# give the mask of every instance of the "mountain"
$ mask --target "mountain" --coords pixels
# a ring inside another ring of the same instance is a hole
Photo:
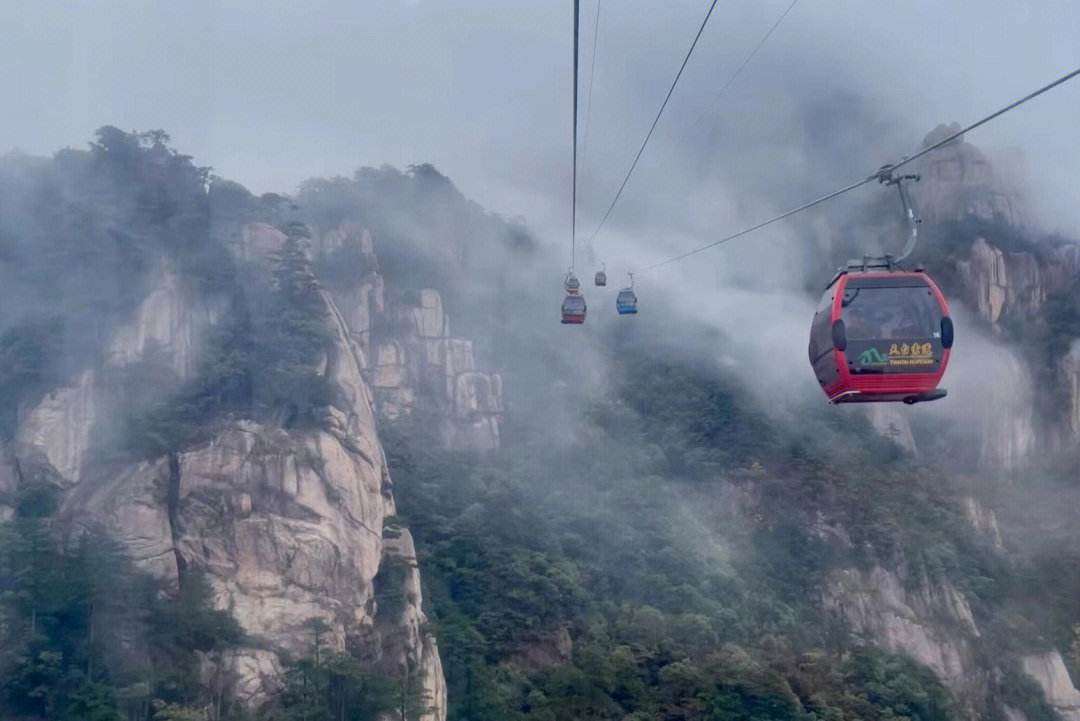
[[[645,295],[638,318],[616,319],[602,290],[590,288],[590,323],[576,333],[554,323],[561,267],[523,223],[486,212],[431,166],[363,168],[350,178],[313,179],[292,196],[252,194],[169,147],[167,135],[102,128],[88,151],[66,150],[49,159],[9,156],[0,161],[0,382],[3,461],[0,465],[0,705],[16,719],[569,719],[1080,719],[1077,640],[1080,546],[1067,511],[1077,499],[1078,372],[1077,243],[1039,232],[1022,198],[980,150],[962,140],[923,160],[914,198],[924,220],[918,256],[950,296],[959,327],[950,398],[923,408],[824,406],[805,369],[807,391],[770,403],[737,359],[741,339],[676,306],[674,293]],[[895,231],[893,197],[854,212],[827,256],[852,257],[865,251],[854,238],[885,244]],[[806,345],[801,335],[776,362],[781,374]]]
[[[20,158],[6,180],[19,189],[6,216],[10,275],[40,266],[42,276],[11,282],[44,299],[10,323],[3,342],[7,364],[4,390],[13,412],[6,438],[0,508],[16,534],[27,530],[48,539],[61,559],[100,537],[116,544],[131,585],[145,580],[167,597],[193,596],[229,619],[231,632],[164,649],[155,637],[154,602],[143,599],[130,628],[114,639],[99,634],[93,577],[53,595],[42,590],[35,558],[13,540],[7,552],[10,592],[4,627],[14,652],[5,662],[5,679],[31,673],[35,659],[81,634],[76,651],[58,652],[58,672],[70,678],[44,695],[8,686],[12,710],[51,717],[105,683],[110,699],[137,718],[193,705],[218,716],[266,708],[293,691],[295,674],[304,688],[321,680],[337,687],[326,692],[342,704],[377,682],[387,711],[398,706],[394,694],[409,699],[410,718],[445,719],[445,687],[435,638],[426,624],[412,538],[395,516],[394,491],[377,431],[376,409],[391,417],[409,407],[421,388],[439,387],[440,430],[447,446],[490,447],[498,443],[498,377],[476,371],[468,341],[452,337],[437,292],[386,304],[369,240],[340,228],[317,236],[317,251],[329,255],[367,240],[353,271],[364,284],[342,309],[312,272],[311,231],[299,221],[276,218],[275,198],[257,199],[235,186],[223,187],[170,148],[161,134],[137,136],[106,128],[87,154],[69,150],[24,176]],[[115,300],[115,287],[126,296],[102,316],[88,339],[76,314]],[[52,262],[76,277],[58,286],[48,277]],[[49,608],[49,632],[38,630],[38,605]],[[320,656],[330,655],[341,673],[320,670]],[[24,498],[48,497],[47,509],[29,508]],[[283,230],[250,219],[248,214],[278,221]],[[41,203],[49,203],[49,217],[37,216]],[[376,320],[394,332],[372,329]]]

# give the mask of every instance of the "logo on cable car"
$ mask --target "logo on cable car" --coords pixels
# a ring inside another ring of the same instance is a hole
[[[878,348],[872,347],[862,352],[858,357],[858,365],[863,366],[877,367],[884,366],[921,366],[934,364],[933,347],[931,343],[917,343],[909,343],[891,344],[887,355],[882,353]]]
[[[860,365],[867,366],[874,366],[887,365],[890,359],[882,354],[876,347],[871,347],[859,355],[858,361]]]

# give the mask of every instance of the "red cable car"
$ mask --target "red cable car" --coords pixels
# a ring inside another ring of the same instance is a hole
[[[571,293],[566,296],[561,306],[562,324],[583,324],[585,320],[587,307],[583,296],[576,293]]]
[[[839,272],[826,289],[813,320],[809,345],[809,358],[821,387],[831,403],[900,401],[910,404],[945,398],[946,391],[937,387],[945,372],[954,338],[954,329],[945,297],[931,278],[921,269],[906,271],[898,269],[890,257],[877,262],[855,261]]]

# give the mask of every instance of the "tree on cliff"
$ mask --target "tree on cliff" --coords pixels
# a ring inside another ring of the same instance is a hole
[[[328,309],[319,284],[305,250],[305,241],[310,235],[305,224],[292,222],[283,227],[286,239],[281,249],[274,254],[273,287],[268,309],[262,320],[258,341],[263,362],[257,367],[255,391],[257,403],[287,426],[309,423],[314,419],[312,413],[315,408],[328,403],[328,385],[318,366],[326,351],[330,337]]]
[[[86,528],[69,535],[56,518],[55,488],[43,485],[19,490],[13,519],[0,523],[0,718],[45,719],[60,721],[148,721],[154,696],[172,704],[190,704],[204,701],[198,682],[199,654],[224,651],[241,641],[240,627],[228,613],[214,609],[209,587],[201,577],[188,572],[175,596],[160,594],[157,581],[136,568],[121,546],[96,529]]]

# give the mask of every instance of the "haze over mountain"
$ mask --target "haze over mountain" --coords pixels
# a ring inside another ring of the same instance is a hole
[[[372,6],[252,7],[9,9],[14,41],[0,52],[28,68],[0,85],[26,109],[0,120],[0,143],[25,148],[0,158],[0,717],[16,719],[206,721],[233,719],[616,720],[1080,720],[1080,540],[1073,512],[1080,500],[1080,226],[1071,190],[1080,159],[1064,130],[1080,119],[1071,85],[919,161],[913,196],[924,222],[916,256],[949,296],[958,334],[943,401],[922,405],[827,406],[805,358],[808,326],[824,282],[845,258],[898,248],[905,234],[896,193],[872,187],[724,248],[639,279],[640,315],[618,318],[612,306],[623,273],[794,204],[945,136],[951,123],[991,110],[1060,72],[1078,26],[1069,4],[1047,3],[1040,14],[1021,8],[798,6],[711,118],[697,122],[720,78],[788,3],[739,3],[718,13],[610,227],[594,246],[585,239],[668,81],[701,7],[605,4],[582,188],[581,275],[606,262],[614,288],[586,287],[588,322],[572,330],[557,323],[566,249],[566,8],[420,2]],[[987,77],[1004,26],[1014,31],[1016,60]],[[66,28],[40,44],[30,34]]]

